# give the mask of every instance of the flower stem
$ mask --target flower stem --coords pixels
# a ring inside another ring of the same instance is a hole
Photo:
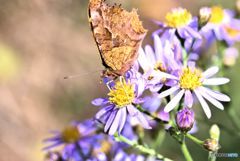
[[[123,142],[137,149],[143,153],[148,154],[152,156],[154,156],[158,159],[165,161],[172,161],[171,159],[167,158],[166,158],[160,154],[159,154],[153,149],[146,147],[142,145],[139,145],[136,141],[132,141],[125,137],[121,135],[117,134],[114,135],[114,136],[116,140],[116,141]]]
[[[181,149],[184,156],[186,160],[187,161],[193,161],[192,157],[191,157],[190,153],[187,148],[185,141],[185,139],[184,137],[182,144],[181,145]]]
[[[168,121],[161,120],[161,119],[153,114],[152,114],[149,112],[145,110],[139,105],[137,105],[138,110],[139,110],[143,113],[147,115],[159,123],[166,124],[168,124]]]
[[[185,136],[197,144],[201,146],[203,145],[203,141],[197,138],[192,135],[187,133]]]

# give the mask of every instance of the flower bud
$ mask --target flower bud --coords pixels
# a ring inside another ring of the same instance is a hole
[[[203,144],[203,146],[206,150],[210,151],[214,151],[213,152],[218,150],[219,148],[220,150],[220,146],[217,140],[215,139],[206,139]]]
[[[211,126],[209,133],[210,133],[210,137],[211,139],[215,139],[215,140],[219,141],[220,135],[220,131],[219,127],[215,124]]]
[[[203,8],[201,8],[199,12],[199,26],[201,27],[205,26],[208,22],[211,16],[211,10],[209,8],[205,7]]]
[[[176,116],[176,122],[179,129],[180,130],[184,132],[186,132],[190,130],[191,130],[192,127],[194,123],[194,114],[193,110],[192,110],[188,108],[184,108],[178,112]]]
[[[223,61],[224,65],[228,66],[232,67],[231,66],[235,65],[237,59],[239,54],[238,49],[237,49],[233,47],[228,47],[230,48],[226,48],[223,52],[224,56],[223,57]]]

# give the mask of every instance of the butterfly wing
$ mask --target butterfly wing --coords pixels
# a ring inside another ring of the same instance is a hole
[[[130,69],[136,59],[138,55],[138,50],[146,34],[146,30],[144,29],[135,9],[130,12],[125,10],[118,5],[110,6],[101,0],[90,0],[89,9],[90,24],[93,32],[94,37],[100,53],[103,63],[103,65],[116,75],[123,75],[126,71]]]

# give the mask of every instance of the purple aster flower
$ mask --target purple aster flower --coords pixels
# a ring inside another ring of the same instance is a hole
[[[154,51],[148,44],[145,48],[145,52],[143,49],[140,49],[138,60],[140,66],[143,70],[143,77],[146,81],[146,88],[148,88],[153,92],[157,92],[162,88],[164,84],[167,84],[165,77],[166,73],[164,72],[170,72],[178,69],[179,65],[178,65],[182,58],[182,53],[173,50],[171,46],[169,41],[165,41],[165,43],[163,43],[159,36],[155,34],[154,36],[153,34],[154,44]]]
[[[139,123],[142,126],[147,129],[151,129],[151,128],[145,115],[138,110],[135,105],[142,103],[142,99],[140,97],[143,92],[145,88],[145,83],[144,79],[139,78],[127,79],[127,80],[120,78],[120,81],[117,81],[114,86],[109,87],[109,89],[108,98],[98,98],[92,101],[92,104],[98,106],[102,106],[102,108],[95,116],[95,118],[104,124],[104,132],[106,132],[110,135],[114,135],[116,132],[121,133],[122,130],[125,124],[128,117],[132,117],[136,119]]]
[[[91,153],[91,149],[93,149],[92,145],[96,145],[96,141],[99,137],[98,135],[94,135],[96,129],[94,125],[92,120],[88,120],[82,123],[74,122],[69,126],[67,127],[62,131],[56,131],[52,132],[55,136],[48,138],[43,141],[48,144],[50,144],[43,148],[48,151],[58,146],[63,145],[63,149],[61,153],[61,157],[65,160],[69,160],[70,159],[74,161],[82,161],[87,159]]]
[[[176,119],[176,123],[179,129],[180,130],[186,132],[190,130],[193,126],[195,120],[194,119],[194,114],[193,110],[192,110],[188,108],[183,108],[183,109],[177,112]]]
[[[167,13],[166,17],[165,18],[165,23],[157,22],[161,29],[158,30],[154,33],[157,33],[161,35],[165,38],[171,40],[169,41],[173,41],[174,38],[176,33],[179,34],[180,37],[184,39],[189,38],[194,38],[201,39],[201,35],[197,32],[198,24],[197,19],[196,17],[192,17],[191,13],[186,10],[186,9],[180,7],[178,8],[172,9],[171,12]]]
[[[202,8],[200,13],[204,14],[205,13],[211,13],[211,16],[207,24],[201,29],[201,33],[208,39],[213,40],[212,37],[214,37],[218,40],[225,40],[229,45],[233,45],[233,43],[240,40],[240,22],[239,20],[234,18],[234,12],[230,10],[226,9],[221,8],[223,7],[218,6],[214,6],[210,8],[206,7]],[[214,32],[214,36],[213,34]]]
[[[169,79],[175,80],[175,84],[170,88],[163,92],[159,94],[159,97],[162,98],[170,95],[173,94],[175,95],[171,100],[165,107],[164,111],[167,112],[171,111],[175,107],[178,105],[182,97],[184,96],[184,103],[186,107],[192,107],[193,103],[193,95],[195,95],[198,99],[204,111],[208,118],[212,117],[211,116],[211,112],[209,107],[205,100],[206,99],[207,100],[215,106],[220,109],[223,110],[224,108],[222,104],[218,101],[223,101],[227,102],[231,99],[226,95],[212,90],[208,88],[204,87],[204,85],[210,86],[215,85],[220,85],[225,84],[229,82],[229,80],[230,79],[221,77],[217,78],[209,78],[211,77],[217,73],[219,69],[218,67],[212,67],[203,72],[196,68],[194,64],[189,63],[189,66],[185,67],[184,66],[180,69],[178,73],[174,74],[173,73]]]

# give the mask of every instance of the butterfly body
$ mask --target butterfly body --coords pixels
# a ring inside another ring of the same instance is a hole
[[[138,15],[135,9],[130,12],[126,11],[118,5],[110,6],[106,4],[103,0],[90,0],[89,7],[89,14],[90,24],[93,34],[95,40],[99,51],[101,56],[102,62],[106,69],[104,73],[108,75],[121,76],[125,74],[131,67],[137,58],[138,56],[138,51],[145,36],[147,31],[143,28],[142,23],[139,19]]]

